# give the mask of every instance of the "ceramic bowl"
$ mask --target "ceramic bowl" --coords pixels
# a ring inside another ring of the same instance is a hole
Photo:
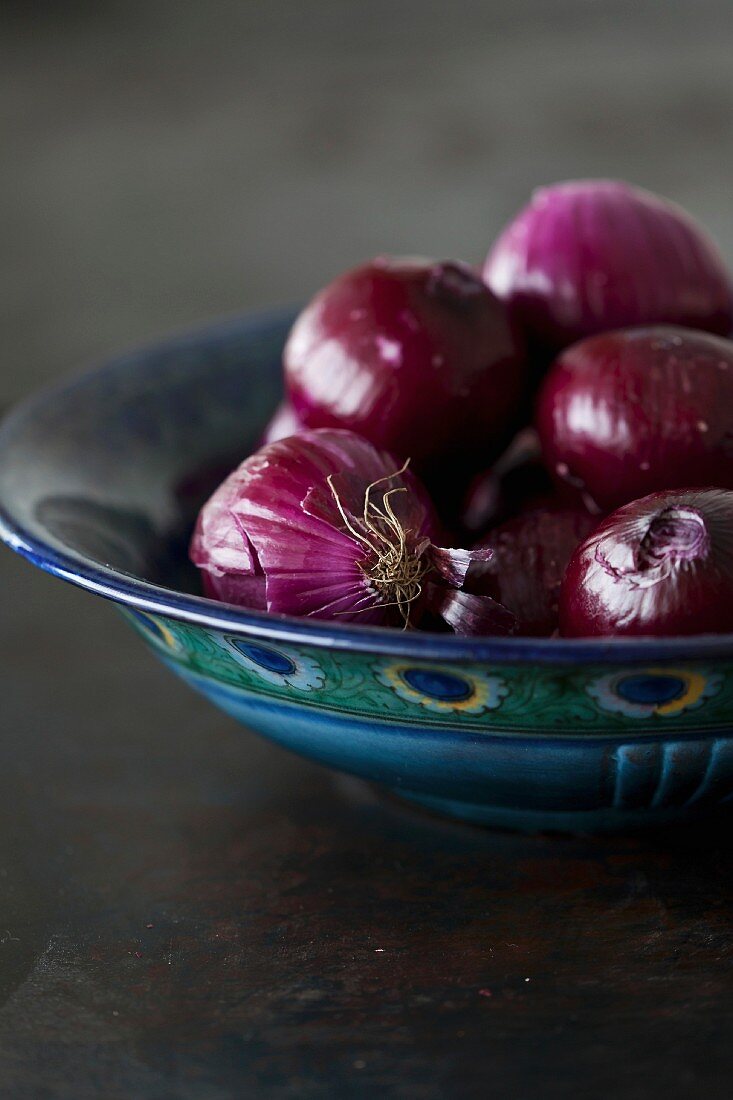
[[[185,553],[195,511],[225,474],[249,452],[280,395],[280,352],[291,317],[280,313],[221,322],[138,351],[32,399],[8,418],[0,430],[0,529],[8,545],[44,569],[115,601],[132,626],[167,667],[245,725],[306,756],[381,784],[430,809],[479,823],[525,828],[591,830],[629,827],[694,815],[733,800],[733,636],[656,640],[468,639],[259,615],[202,598]]]

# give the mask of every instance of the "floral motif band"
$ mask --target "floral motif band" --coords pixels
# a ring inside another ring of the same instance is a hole
[[[733,669],[711,672],[694,663],[690,667],[642,666],[619,670],[618,666],[519,666],[505,663],[491,667],[441,664],[376,657],[370,654],[314,647],[271,645],[128,609],[123,613],[174,668],[247,693],[358,716],[439,727],[445,725],[495,733],[516,732],[573,736],[606,736],[645,724],[645,734],[728,728],[733,704]]]

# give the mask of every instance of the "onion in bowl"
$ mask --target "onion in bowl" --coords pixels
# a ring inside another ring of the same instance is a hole
[[[563,574],[573,551],[598,523],[598,518],[577,510],[540,508],[525,512],[507,521],[484,537],[478,544],[478,548],[491,548],[494,554],[489,561],[472,565],[469,570],[468,586],[472,592],[490,596],[514,613],[517,620],[516,634],[549,637],[558,627],[558,597]]]
[[[320,292],[296,320],[284,351],[286,386],[296,415],[306,427],[350,429],[399,458],[408,458],[423,475],[429,469],[486,464],[499,454],[516,430],[524,396],[526,369],[523,343],[505,308],[467,264],[419,259],[379,258],[342,275]]]
[[[461,590],[471,563],[489,560],[492,551],[436,546],[440,528],[426,491],[406,467],[352,432],[324,429],[304,431],[264,446],[230,474],[201,509],[190,545],[190,558],[199,571],[206,596],[268,612],[371,625],[412,627],[439,621],[458,633],[508,634],[515,629],[514,615],[490,597]]]
[[[513,315],[536,344],[557,350],[589,335],[631,325],[671,323],[728,335],[733,321],[733,287],[720,253],[708,234],[680,207],[648,191],[614,180],[586,180],[561,183],[537,190],[531,200],[503,232],[487,257],[483,273],[488,286],[509,305]]]
[[[556,509],[563,506],[543,463],[538,435],[533,427],[521,429],[507,449],[491,467],[474,475],[460,503],[457,527],[475,540],[490,528],[519,513],[545,507]]]
[[[297,416],[289,401],[284,399],[279,404],[267,424],[259,442],[259,447],[282,440],[305,429]]]
[[[568,637],[642,635],[662,636],[728,632],[733,630],[733,491],[714,488],[659,492],[625,505],[604,520],[574,552],[562,582],[559,607],[560,633]]]
[[[668,326],[622,330],[590,338],[563,351],[552,366],[539,395],[536,420],[546,465],[557,480],[574,494],[586,494],[604,512],[654,491],[698,485],[716,485],[733,489],[733,342],[705,333]]]

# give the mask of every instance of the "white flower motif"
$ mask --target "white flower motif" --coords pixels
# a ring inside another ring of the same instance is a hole
[[[696,708],[719,691],[722,684],[722,677],[717,674],[704,675],[699,672],[674,668],[654,667],[634,669],[608,674],[598,678],[586,686],[587,691],[603,710],[619,713],[636,718],[645,718],[655,715],[663,717],[676,717],[688,710]]]
[[[296,690],[308,692],[321,688],[325,682],[325,674],[321,666],[314,658],[299,651],[287,650],[252,641],[244,637],[225,636],[223,639],[228,653],[242,666],[268,682],[280,686],[286,685]]]

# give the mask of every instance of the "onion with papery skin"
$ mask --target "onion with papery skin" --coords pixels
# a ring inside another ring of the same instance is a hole
[[[467,586],[471,592],[490,596],[513,612],[517,620],[516,634],[548,637],[556,630],[558,623],[558,597],[563,574],[574,550],[598,523],[598,519],[580,511],[539,509],[520,514],[492,531],[477,544],[479,548],[489,547],[495,552],[488,562],[470,566]]]
[[[488,286],[510,307],[511,312],[534,342],[556,350],[591,334],[633,325],[671,323],[728,335],[733,319],[733,293],[730,276],[714,242],[682,208],[649,192],[618,181],[588,180],[562,183],[537,190],[529,203],[504,231],[489,253],[483,272]]]
[[[526,375],[523,343],[503,306],[468,265],[420,259],[380,258],[342,275],[318,294],[296,320],[284,352],[286,386],[296,414],[307,427],[348,428],[400,458],[409,457],[421,473],[449,462],[451,468],[488,462],[501,451],[516,429]]]
[[[455,599],[471,563],[488,559],[492,552],[442,548],[433,544],[438,528],[431,504],[418,480],[392,457],[349,431],[306,431],[268,445],[243,462],[217,490],[200,512],[190,549],[191,559],[201,572],[207,596],[277,613],[364,624],[414,626],[424,617],[440,616],[458,633],[509,633],[514,627],[514,617],[490,598],[465,592]]]
[[[733,631],[733,491],[710,488],[655,493],[623,506],[604,520],[572,556],[562,583],[560,598],[560,632],[569,638],[603,635],[687,635]]]
[[[666,326],[604,334],[579,343],[561,353],[547,376],[538,400],[537,423],[546,464],[557,480],[575,492],[586,493],[604,512],[653,491],[711,484],[733,489],[733,342],[709,334]]]

